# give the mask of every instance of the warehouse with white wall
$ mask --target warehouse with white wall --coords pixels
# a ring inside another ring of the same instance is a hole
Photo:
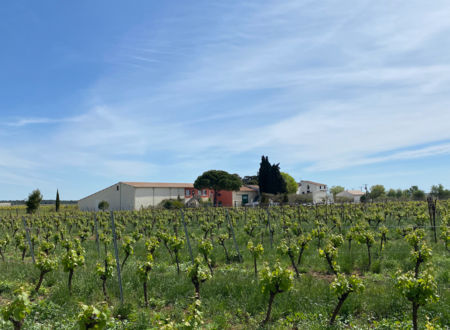
[[[99,191],[82,199],[78,203],[79,209],[83,211],[98,211],[98,204],[102,201],[107,201],[109,204],[109,210],[137,210],[151,206],[156,206],[166,199],[175,199],[179,198],[184,200],[189,191],[189,195],[193,188],[193,184],[187,183],[162,183],[140,182],[119,182],[109,187]]]

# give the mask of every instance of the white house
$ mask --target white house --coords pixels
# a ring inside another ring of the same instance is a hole
[[[110,210],[137,210],[151,206],[156,206],[166,199],[180,199],[186,202],[194,196],[198,196],[202,199],[206,200],[212,197],[212,192],[208,189],[198,190],[194,189],[193,184],[189,183],[166,183],[144,182],[119,182],[111,186],[86,197],[78,201],[79,209],[83,211],[91,211],[98,210],[98,204],[103,200],[108,202]]]
[[[232,206],[243,206],[247,204],[251,203],[255,201],[259,195],[259,186],[255,185],[248,185],[246,186],[242,186],[239,191],[233,191],[232,194]]]
[[[298,187],[297,194],[304,195],[311,194],[312,196],[313,203],[318,203],[323,202],[327,200],[327,185],[322,183],[314,182],[312,181],[302,180],[298,183]]]
[[[339,198],[343,198],[351,200],[353,200],[354,203],[359,203],[360,201],[361,196],[365,195],[365,193],[361,191],[357,190],[346,190],[348,191],[343,191],[337,194],[336,197]]]

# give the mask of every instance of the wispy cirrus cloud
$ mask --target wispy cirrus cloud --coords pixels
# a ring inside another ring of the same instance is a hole
[[[254,157],[266,154],[291,169],[294,175],[327,175],[326,171],[346,170],[371,164],[386,164],[403,160],[417,160],[449,154],[450,126],[450,47],[450,5],[445,1],[422,2],[413,0],[408,7],[390,1],[347,3],[332,0],[323,2],[307,1],[264,2],[254,1],[203,4],[203,8],[179,6],[177,15],[162,16],[131,26],[104,55],[108,68],[86,86],[85,98],[74,106],[77,110],[60,118],[44,118],[31,114],[4,121],[2,130],[35,138],[2,147],[17,159],[33,159],[33,167],[46,178],[48,169],[64,169],[61,177],[76,170],[79,181],[85,175],[114,179],[151,180],[194,177],[208,168],[222,168],[243,174],[256,172]],[[0,164],[13,174],[19,171],[5,161]],[[49,127],[33,135],[32,129]]]

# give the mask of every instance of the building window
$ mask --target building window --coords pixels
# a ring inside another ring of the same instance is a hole
[[[186,196],[190,196],[190,190],[186,190]]]
[[[116,190],[119,191],[119,186],[118,187],[117,185]]]

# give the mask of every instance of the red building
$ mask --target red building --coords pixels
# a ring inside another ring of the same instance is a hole
[[[185,190],[185,199],[188,200],[196,196],[200,197],[203,201],[209,200],[210,198],[212,202],[214,198],[214,191],[210,189],[204,188],[206,189],[195,189],[192,184],[192,187],[186,187]]]

